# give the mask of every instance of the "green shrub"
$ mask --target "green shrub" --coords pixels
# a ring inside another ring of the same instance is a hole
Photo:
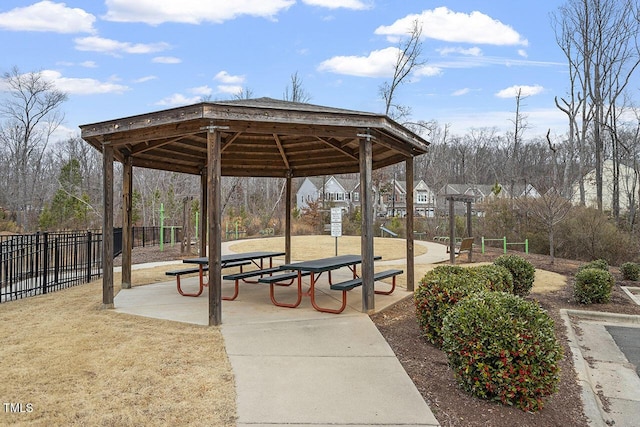
[[[497,265],[482,265],[482,266],[469,267],[470,272],[477,275],[480,280],[485,280],[488,290],[502,292],[513,293],[513,277],[510,271],[505,267]]]
[[[533,285],[535,277],[535,267],[528,261],[517,255],[503,255],[495,259],[494,264],[505,267],[511,272],[513,279],[513,293],[518,296],[525,296],[529,294]]]
[[[478,397],[518,407],[525,411],[538,411],[544,406],[543,398],[556,392],[560,378],[558,362],[562,359],[562,349],[554,334],[554,323],[548,314],[535,303],[507,293],[497,292],[481,292],[464,299],[454,306],[443,319],[443,347],[457,381],[464,390]]]
[[[588,268],[578,271],[575,277],[574,292],[575,301],[581,304],[604,303],[609,301],[614,283],[614,279],[610,272],[597,268]]]
[[[581,271],[585,269],[589,269],[593,268],[598,269],[605,271],[609,271],[609,266],[608,262],[604,259],[597,259],[599,260],[595,260],[583,265],[578,268],[578,272]]]
[[[451,268],[453,266],[439,266],[425,275],[421,280],[414,294],[417,321],[424,337],[439,348],[442,344],[442,320],[449,309],[466,296],[482,290],[487,290],[486,281],[480,280],[463,267]]]
[[[632,262],[626,262],[621,265],[620,269],[624,280],[638,281],[640,277],[640,264]]]

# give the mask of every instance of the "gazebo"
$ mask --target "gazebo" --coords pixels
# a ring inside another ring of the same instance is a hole
[[[209,325],[221,324],[221,195],[220,182],[222,176],[267,177],[286,179],[285,253],[287,263],[291,258],[291,220],[292,178],[345,173],[360,173],[362,221],[361,228],[362,277],[363,281],[362,311],[368,313],[374,311],[373,216],[372,170],[405,161],[407,189],[407,289],[414,290],[413,241],[413,185],[414,157],[426,153],[429,143],[418,135],[384,115],[264,98],[208,102],[80,126],[82,138],[103,153],[103,183],[104,201],[103,230],[111,230],[113,226],[113,162],[123,163],[122,215],[123,221],[122,288],[131,288],[131,238],[132,178],[133,166],[200,175],[202,218],[199,235],[209,237],[201,240],[200,252],[209,256]],[[113,234],[103,233],[103,307],[113,309]]]

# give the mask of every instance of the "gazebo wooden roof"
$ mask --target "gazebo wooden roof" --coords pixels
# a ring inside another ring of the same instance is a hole
[[[372,166],[374,170],[426,152],[428,142],[384,115],[262,98],[257,99],[208,102],[125,118],[81,126],[82,138],[101,151],[104,143],[113,146],[115,158],[123,163],[125,156],[132,156],[133,166],[194,174],[200,174],[207,164],[207,132],[214,127],[219,130],[222,138],[221,155],[223,176],[278,177],[300,177],[359,172],[359,139],[364,134],[372,135]]]
[[[291,221],[292,177],[299,177],[360,172],[362,278],[363,282],[362,303],[364,313],[374,310],[373,265],[373,211],[372,170],[404,161],[406,165],[407,197],[407,288],[413,291],[413,158],[427,151],[428,142],[413,132],[384,115],[263,98],[255,99],[208,102],[80,126],[82,138],[103,153],[103,175],[104,197],[103,230],[113,229],[113,160],[123,163],[122,216],[123,220],[122,289],[131,288],[131,242],[132,176],[133,166],[200,175],[202,217],[200,235],[209,237],[201,241],[200,254],[209,253],[209,325],[221,324],[221,229],[220,176],[277,177],[286,178],[286,195],[285,258],[289,262],[291,254]],[[113,234],[103,232],[103,307],[113,307]]]

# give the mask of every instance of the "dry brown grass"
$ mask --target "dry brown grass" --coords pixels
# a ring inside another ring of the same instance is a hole
[[[335,238],[328,235],[292,236],[292,260],[302,261],[335,256]],[[374,253],[381,256],[383,260],[406,260],[406,243],[405,239],[374,238]],[[272,250],[284,250],[284,237],[267,238],[239,242],[229,247],[233,252],[242,252]],[[360,236],[343,236],[338,238],[338,255],[349,254],[361,254],[361,243]],[[417,244],[413,246],[415,256],[421,255],[427,252],[427,248]]]
[[[0,357],[4,365],[0,372],[0,394],[3,402],[31,404],[33,409],[31,413],[11,414],[0,408],[0,424],[49,426],[56,425],[134,426],[147,425],[199,425],[234,426],[236,417],[234,380],[219,329],[126,315],[101,309],[101,280],[44,296],[0,304],[1,340]],[[165,267],[150,270],[136,270],[133,275],[136,284],[165,280]]]

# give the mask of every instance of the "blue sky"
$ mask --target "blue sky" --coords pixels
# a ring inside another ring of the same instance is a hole
[[[453,133],[464,134],[472,128],[495,127],[502,133],[513,128],[516,87],[522,87],[522,107],[530,127],[524,138],[546,133],[547,128],[558,134],[564,133],[565,121],[554,105],[554,96],[564,96],[568,87],[565,58],[556,44],[550,16],[565,1],[461,0],[457,1],[375,0],[110,0],[25,1],[3,0],[0,6],[0,71],[5,72],[16,66],[23,72],[41,71],[70,96],[63,109],[67,117],[61,135],[79,134],[77,126],[199,102],[204,97],[211,100],[231,99],[241,88],[250,90],[254,96],[282,99],[292,74],[297,72],[311,103],[372,112],[385,111],[377,88],[391,77],[398,40],[406,34],[408,24],[418,18],[423,24],[423,60],[427,61],[396,94],[396,101],[412,108],[411,120],[433,120],[449,124]]]

